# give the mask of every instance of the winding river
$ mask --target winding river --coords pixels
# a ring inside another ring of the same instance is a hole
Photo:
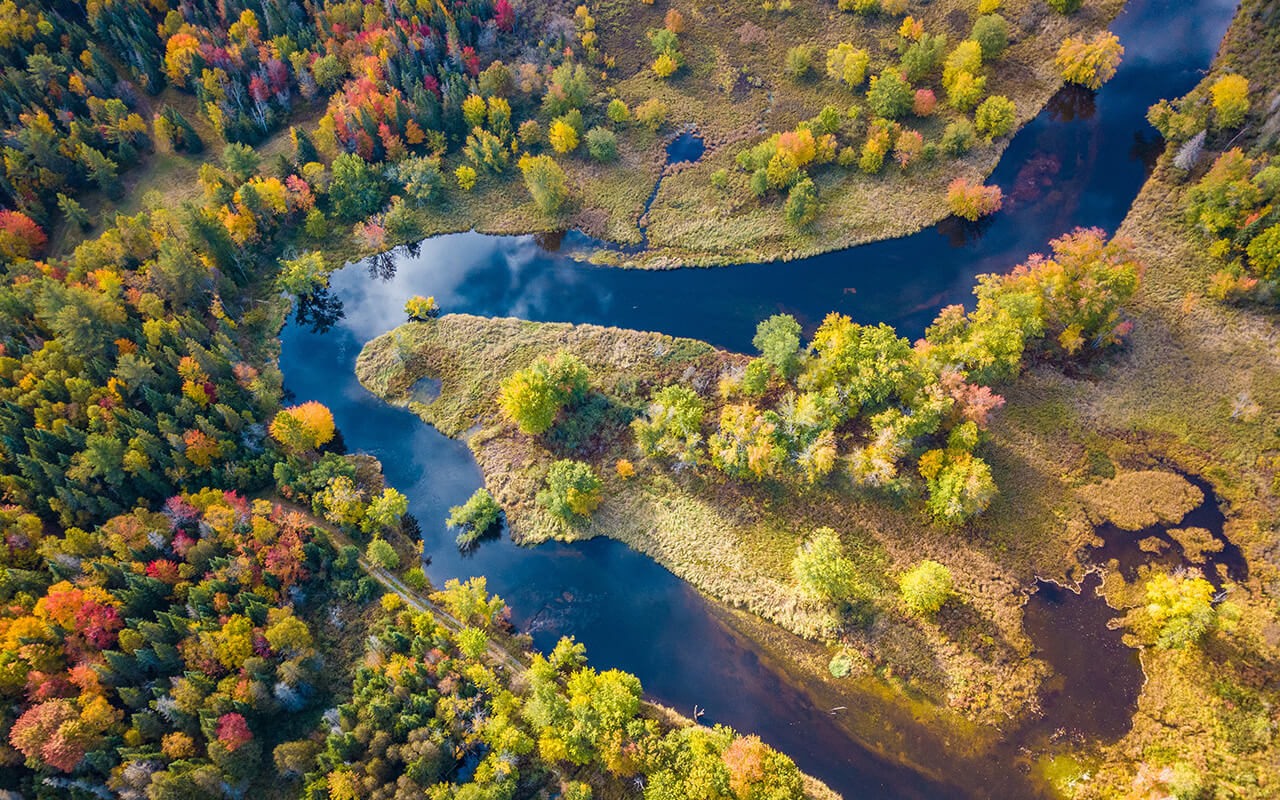
[[[595,245],[583,237],[491,237],[472,233],[438,237],[334,273],[331,293],[342,305],[325,332],[294,320],[283,330],[281,364],[287,388],[299,400],[318,400],[331,408],[348,448],[380,457],[390,483],[409,495],[411,512],[420,520],[428,574],[437,585],[452,577],[487,576],[490,588],[512,605],[515,624],[545,650],[566,634],[586,644],[594,667],[626,669],[640,677],[649,695],[686,713],[704,709],[703,723],[723,723],[758,734],[847,798],[1023,797],[1041,794],[1014,763],[993,763],[977,771],[923,726],[902,740],[907,760],[931,765],[930,775],[913,770],[865,745],[874,732],[850,732],[764,662],[747,642],[723,626],[702,596],[647,557],[611,540],[517,548],[505,538],[484,543],[470,555],[460,555],[443,523],[450,506],[462,503],[482,481],[466,446],[442,436],[406,411],[386,406],[356,383],[353,364],[364,342],[404,322],[403,304],[410,295],[434,295],[446,311],[657,330],[747,352],[757,321],[773,313],[793,313],[809,330],[833,310],[863,322],[889,321],[905,336],[918,337],[942,305],[967,300],[977,274],[1008,269],[1076,225],[1113,230],[1120,224],[1162,145],[1144,118],[1153,101],[1185,93],[1207,67],[1235,9],[1231,0],[1132,0],[1113,26],[1127,50],[1118,75],[1098,93],[1065,90],[1012,141],[992,179],[1006,191],[1006,209],[980,227],[947,221],[909,237],[785,263],[649,272],[593,267],[569,256]],[[1088,591],[1080,602],[1102,603]]]

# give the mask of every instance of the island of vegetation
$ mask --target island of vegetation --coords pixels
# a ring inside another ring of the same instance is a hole
[[[528,0],[2,2],[0,6],[2,169],[0,189],[0,788],[23,798],[498,800],[568,798],[833,800],[834,794],[752,733],[707,726],[645,701],[634,675],[592,668],[572,638],[536,654],[481,578],[432,587],[420,563],[419,524],[374,457],[347,452],[328,408],[287,394],[277,362],[282,323],[332,315],[327,275],[346,260],[439,232],[580,230],[604,240],[597,261],[654,267],[790,258],[906,233],[953,214],[971,221],[1000,210],[1000,189],[983,185],[1009,138],[1065,81],[1096,89],[1114,73],[1124,48],[1106,29],[1121,0],[845,0],[536,2]],[[1146,676],[1129,727],[1116,741],[1057,743],[1037,766],[1059,793],[1075,798],[1273,798],[1277,784],[1276,530],[1280,516],[1280,366],[1274,310],[1280,278],[1280,128],[1276,93],[1280,29],[1273,3],[1244,0],[1212,71],[1192,93],[1154,105],[1148,117],[1170,144],[1120,231],[1068,230],[1025,263],[980,279],[971,308],[945,307],[919,342],[833,314],[807,334],[786,314],[762,321],[753,357],[654,333],[443,314],[430,297],[409,300],[406,325],[367,344],[358,364],[363,384],[472,447],[487,484],[448,519],[466,548],[504,520],[521,543],[610,535],[649,555],[720,603],[724,617],[817,696],[865,698],[875,685],[980,763],[1004,726],[1028,724],[1054,675],[1024,628],[1026,595],[1040,578],[1075,585],[1094,569]],[[694,127],[708,146],[697,164],[664,167],[665,143]],[[1094,562],[1090,554],[1123,537],[1174,561]],[[1217,502],[1227,515],[1221,532],[1187,522],[1189,511]],[[441,383],[430,403],[415,389],[428,377]]]

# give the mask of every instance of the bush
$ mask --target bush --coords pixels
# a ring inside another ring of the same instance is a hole
[[[388,570],[396,569],[400,563],[399,555],[389,543],[380,538],[374,538],[368,545],[366,551],[366,558],[376,566]]]
[[[552,122],[548,135],[548,140],[555,152],[563,154],[571,152],[577,148],[579,143],[578,131],[569,122],[562,118],[558,118]]]
[[[1088,41],[1069,36],[1061,46],[1054,61],[1064,80],[1096,90],[1113,77],[1125,50],[1115,35],[1107,31],[1101,31]]]
[[[671,385],[659,390],[652,397],[645,417],[633,421],[631,425],[638,447],[646,456],[670,459],[682,463],[695,464],[699,461],[702,448],[702,421],[705,411],[705,403],[697,393],[685,386]]]
[[[1219,129],[1229,129],[1241,126],[1250,106],[1248,98],[1249,80],[1235,73],[1219,77],[1210,88],[1215,114],[1215,127]]]
[[[418,156],[405,159],[396,166],[396,176],[403,188],[405,195],[418,205],[424,205],[438,198],[444,184],[444,177],[441,171],[439,158]]]
[[[914,613],[923,616],[928,616],[937,612],[953,594],[953,579],[949,568],[935,561],[925,559],[902,576],[899,582],[904,603]]]
[[[752,344],[760,353],[763,360],[772,365],[784,377],[791,377],[798,371],[800,364],[798,356],[801,343],[801,326],[792,315],[778,314],[761,321],[758,325]]]
[[[654,133],[665,123],[668,112],[668,108],[665,102],[657,98],[650,98],[635,109],[636,121]]]
[[[476,170],[469,166],[463,165],[456,168],[454,172],[455,178],[460,188],[465,192],[470,192],[476,185],[478,176]]]
[[[606,110],[606,114],[609,120],[615,124],[621,125],[629,121],[631,115],[628,107],[625,102],[618,98],[614,98],[609,103]]]
[[[1084,0],[1048,0],[1050,7],[1060,14],[1069,15],[1073,13],[1082,7]]]
[[[901,117],[910,111],[913,105],[914,93],[909,83],[895,70],[888,70],[872,78],[867,95],[868,105],[877,116],[892,120]]]
[[[595,127],[588,131],[586,135],[588,151],[592,158],[601,162],[610,162],[617,159],[617,138],[613,132],[603,127]]]
[[[1016,110],[1013,102],[1001,95],[994,95],[983,101],[975,113],[975,125],[979,133],[983,133],[988,141],[1009,134],[1013,129],[1016,122]]]
[[[1008,45],[1008,23],[1000,14],[987,14],[981,16],[975,21],[970,37],[980,45],[983,61],[990,61],[1000,57]]]
[[[932,115],[935,111],[937,100],[934,92],[930,89],[919,89],[914,92],[912,112],[915,116],[922,117],[927,117]]]
[[[923,34],[919,39],[911,44],[903,54],[901,62],[908,81],[915,82],[927,77],[936,71],[942,61],[946,46],[946,35],[937,35]]]
[[[578,517],[586,518],[599,506],[602,482],[587,463],[563,459],[552,464],[547,475],[546,488],[537,495],[537,502],[545,508],[554,516],[564,521],[570,521]]]

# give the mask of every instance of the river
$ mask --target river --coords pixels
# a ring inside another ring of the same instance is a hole
[[[482,483],[480,473],[465,445],[442,436],[406,411],[389,407],[363,389],[354,378],[354,362],[364,342],[404,322],[403,304],[410,295],[433,295],[445,311],[628,327],[702,339],[729,349],[748,351],[757,321],[777,312],[792,313],[809,331],[830,311],[845,313],[860,322],[888,322],[909,338],[919,336],[942,305],[968,300],[976,274],[1008,269],[1076,225],[1116,230],[1161,149],[1157,134],[1144,120],[1149,104],[1190,90],[1209,64],[1236,6],[1226,0],[1133,0],[1112,26],[1127,50],[1117,76],[1097,93],[1066,90],[1014,138],[990,181],[1005,189],[1005,209],[979,226],[947,221],[914,235],[790,262],[649,272],[590,266],[567,255],[593,246],[585,237],[495,237],[470,233],[438,237],[335,273],[330,286],[343,311],[323,333],[294,321],[283,330],[281,361],[286,387],[297,400],[319,400],[332,410],[348,449],[378,456],[390,483],[410,497],[410,510],[421,523],[428,575],[438,586],[450,577],[487,576],[490,588],[512,605],[514,623],[545,650],[566,634],[586,644],[593,667],[626,669],[641,678],[648,695],[687,713],[704,708],[703,723],[724,723],[759,735],[847,798],[937,798],[1035,795],[1029,783],[1019,780],[992,782],[991,775],[1016,772],[1013,763],[976,772],[923,729],[907,748],[911,760],[932,765],[930,776],[879,756],[762,661],[748,643],[721,625],[702,597],[654,561],[611,540],[517,548],[505,538],[484,543],[470,555],[460,555],[443,523],[449,507],[461,503]]]

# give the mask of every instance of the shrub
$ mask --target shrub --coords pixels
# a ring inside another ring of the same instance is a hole
[[[1250,106],[1248,98],[1249,81],[1241,75],[1229,74],[1221,77],[1214,82],[1210,89],[1215,115],[1215,127],[1220,129],[1240,127],[1243,123]]]
[[[405,584],[416,591],[423,591],[428,587],[429,582],[422,568],[420,567],[414,567],[405,574],[403,579]]]
[[[929,492],[928,507],[937,520],[949,524],[959,524],[971,517],[984,511],[995,497],[996,487],[990,468],[983,459],[967,454],[949,460],[936,476],[927,481]]]
[[[634,420],[631,424],[637,445],[646,456],[664,458],[687,464],[696,464],[699,460],[702,447],[701,423],[706,409],[702,398],[693,390],[681,385],[671,385],[659,390],[652,397],[645,417]]]
[[[1067,15],[1073,14],[1076,11],[1083,5],[1084,0],[1048,0],[1050,7],[1060,14]]]
[[[455,178],[460,188],[465,192],[470,192],[476,185],[478,176],[476,170],[469,166],[463,165],[456,168],[454,172]]]
[[[617,138],[613,132],[603,127],[595,127],[588,131],[586,138],[588,151],[592,158],[601,162],[609,162],[617,159]]]
[[[963,178],[955,178],[948,187],[947,196],[948,205],[952,213],[970,221],[975,221],[998,211],[1002,205],[1002,192],[998,186],[987,186],[971,184]]]
[[[971,72],[963,71],[954,76],[947,89],[948,103],[958,110],[966,112],[974,108],[980,99],[985,89],[986,77],[982,76],[975,77]]]
[[[840,678],[846,677],[852,673],[854,663],[852,658],[848,655],[844,653],[839,653],[831,658],[829,665],[829,671],[833,677]]]
[[[975,125],[978,132],[983,133],[988,141],[1009,134],[1013,129],[1016,122],[1016,110],[1012,101],[1001,95],[994,95],[984,100],[975,113]]]
[[[760,353],[763,360],[771,365],[783,376],[788,378],[795,375],[799,368],[800,363],[798,355],[801,343],[801,326],[792,315],[778,314],[761,321],[751,343]]]
[[[546,488],[538,493],[536,500],[554,516],[568,522],[576,517],[587,517],[599,506],[602,482],[587,463],[563,459],[552,464],[546,477]]]
[[[671,76],[678,70],[679,66],[676,60],[668,53],[665,52],[658,55],[652,65],[653,71],[660,78],[665,79]]]
[[[869,106],[877,116],[892,120],[904,116],[913,106],[914,94],[910,85],[896,70],[888,70],[872,78],[867,97]]]
[[[533,147],[541,142],[543,138],[542,128],[537,120],[530,119],[522,122],[518,129],[518,136],[522,145],[528,148]]]
[[[910,130],[904,130],[898,136],[894,149],[894,157],[900,168],[905,169],[922,154],[924,148],[922,135],[918,131]]]
[[[970,37],[980,45],[983,61],[995,60],[1001,56],[1008,45],[1008,23],[1000,14],[986,14],[978,17],[974,24]]]
[[[396,569],[400,563],[399,555],[389,543],[379,537],[369,541],[366,551],[366,557],[372,564],[383,569],[390,570]]]
[[[416,295],[406,301],[404,309],[409,321],[424,322],[439,316],[440,308],[433,296],[429,297],[424,297],[420,295]]]
[[[441,171],[439,158],[418,156],[405,159],[396,166],[396,177],[402,185],[405,195],[419,205],[423,205],[438,198],[444,184],[444,177]]]
[[[544,214],[556,214],[569,196],[568,180],[562,168],[550,157],[545,155],[533,156],[526,155],[521,157],[519,164],[526,186],[535,203]]]
[[[800,546],[792,562],[793,573],[802,592],[809,596],[833,603],[845,601],[853,597],[858,588],[856,569],[852,561],[843,555],[843,548],[837,535],[831,528],[821,528],[816,531],[811,539]]]
[[[1096,90],[1113,77],[1125,50],[1115,35],[1107,31],[1101,31],[1088,41],[1070,36],[1065,40],[1058,51],[1055,62],[1064,80]]]
[[[729,175],[727,169],[722,168],[713,172],[710,177],[710,182],[712,186],[718,190],[723,191],[727,189],[729,182]]]
[[[925,559],[903,575],[899,582],[904,603],[914,613],[923,616],[928,616],[937,612],[953,594],[953,579],[949,568],[935,561]]]
[[[1198,575],[1175,576],[1160,572],[1147,581],[1145,589],[1147,602],[1146,609],[1147,615],[1158,627],[1157,645],[1162,648],[1181,649],[1197,642],[1212,628],[1218,618],[1212,603],[1214,591],[1212,584]]]
[[[943,85],[950,94],[952,90],[952,85],[960,74],[967,73],[972,76],[978,75],[982,64],[982,48],[978,42],[971,40],[966,40],[957,45],[947,57],[944,64],[943,79]]]
[[[553,121],[548,133],[548,140],[554,150],[558,153],[569,153],[576,149],[579,143],[579,132],[569,121],[562,117]]]

